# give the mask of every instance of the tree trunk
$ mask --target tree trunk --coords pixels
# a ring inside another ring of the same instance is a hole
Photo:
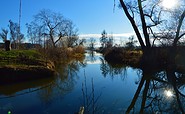
[[[11,40],[6,40],[5,43],[5,49],[6,51],[10,51],[11,50],[10,41]]]
[[[130,15],[126,6],[124,2],[122,1],[124,0],[120,0],[121,5],[127,17],[132,25],[133,28],[135,32],[141,46],[142,50],[144,50],[145,46],[145,45],[142,38],[138,28],[136,25],[135,21],[134,21],[133,17],[130,16],[132,15]]]
[[[152,47],[151,46],[149,38],[149,35],[147,31],[147,28],[145,19],[143,11],[142,3],[141,0],[138,0],[138,4],[140,15],[141,20],[142,24],[143,33],[145,38],[146,47],[148,48]]]

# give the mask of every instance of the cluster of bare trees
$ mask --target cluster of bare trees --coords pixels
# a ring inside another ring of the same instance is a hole
[[[79,40],[78,35],[78,30],[75,26],[71,20],[67,19],[64,17],[59,13],[51,12],[53,11],[44,9],[34,16],[34,20],[28,24],[29,23],[26,24],[27,30],[27,39],[33,44],[39,44],[44,46],[53,47],[55,47],[54,48],[63,46],[68,47],[73,47],[77,45],[83,44],[84,42],[83,40]],[[10,30],[3,28],[2,29],[0,33],[0,37],[5,43],[8,39],[8,33],[10,36],[9,41],[11,42],[12,46],[12,48],[17,49],[19,49],[20,44],[23,42],[24,38],[24,33],[23,35],[20,31],[20,25],[10,20],[8,25],[9,29]]]
[[[38,14],[34,16],[34,20],[29,24],[27,24],[27,29],[28,27],[27,33],[28,37],[32,43],[37,43],[46,45],[47,43],[47,46],[54,47],[54,48],[64,46],[68,47],[72,47],[78,44],[78,33],[77,35],[78,30],[75,27],[71,20],[67,19],[60,14],[61,13],[56,13],[49,10],[41,10]]]
[[[181,2],[177,9],[170,10],[164,9],[161,5],[162,0],[135,0],[129,1],[119,0],[120,4],[120,6],[129,20],[135,32],[141,47],[144,50],[149,49],[154,46],[155,42],[155,41],[159,40],[161,42],[169,45],[176,46],[179,44],[181,38],[185,35],[185,31],[183,30],[183,26],[185,15],[185,9],[184,11],[185,4],[183,0],[179,1]]]
[[[0,37],[3,41],[6,45],[6,43],[6,42],[10,42],[14,45],[12,45],[13,47],[11,48],[18,49],[19,49],[21,43],[23,42],[24,38],[24,33],[23,35],[20,31],[20,27],[19,24],[14,22],[10,20],[9,21],[9,26],[8,24],[9,30],[4,28],[1,29]],[[11,40],[8,40],[8,33],[10,34],[10,38],[9,39]],[[5,46],[5,47],[9,47],[10,46]],[[9,45],[11,44],[9,43],[7,43]]]

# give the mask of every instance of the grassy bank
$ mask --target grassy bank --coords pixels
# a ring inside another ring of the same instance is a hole
[[[15,82],[19,82],[23,81],[30,80],[47,77],[52,76],[54,75],[55,71],[55,66],[57,66],[59,64],[63,64],[64,62],[68,62],[69,60],[74,59],[81,60],[81,58],[84,58],[84,48],[80,46],[78,46],[74,48],[51,48],[45,49],[41,48],[37,50],[18,50],[4,51],[0,51],[0,75],[1,73],[0,80],[0,84],[7,84]]]
[[[40,62],[44,60],[42,55],[38,52],[35,50],[13,50],[9,51],[0,51],[0,66],[7,65],[41,65]]]
[[[9,51],[0,51],[0,75],[1,73],[0,80],[0,84],[7,84],[31,80],[42,78],[52,76],[54,75],[54,65],[52,62],[48,60],[46,61],[44,57],[41,53],[36,50],[13,50]]]

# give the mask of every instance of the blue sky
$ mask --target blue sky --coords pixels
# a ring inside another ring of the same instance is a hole
[[[95,34],[99,34],[105,29],[108,33],[119,34],[127,34],[133,32],[132,28],[128,20],[125,16],[122,10],[118,8],[118,4],[117,0],[116,0],[116,4],[115,11],[113,11],[114,7],[114,0],[22,0],[22,9],[21,26],[21,30],[25,35],[26,33],[26,29],[25,24],[31,22],[33,19],[33,15],[36,15],[40,10],[45,9],[49,9],[55,12],[59,12],[60,13],[65,17],[71,19],[76,26],[79,30],[79,35]],[[18,22],[19,10],[19,0],[0,0],[0,28],[7,28],[8,22],[10,19],[14,22]]]

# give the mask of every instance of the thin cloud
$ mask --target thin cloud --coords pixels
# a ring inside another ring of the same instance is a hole
[[[101,34],[80,34],[79,37],[82,38],[100,38],[101,36]],[[112,36],[111,35],[115,38],[116,37],[120,37],[118,38],[123,37],[129,37],[135,34],[133,33],[125,33],[121,34],[108,34],[108,36]]]

